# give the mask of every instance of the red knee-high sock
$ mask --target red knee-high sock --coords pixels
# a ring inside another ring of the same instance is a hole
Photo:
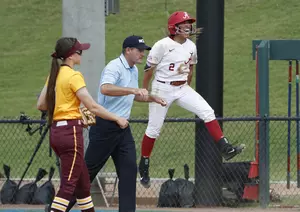
[[[225,136],[223,136],[223,133],[217,120],[215,119],[209,122],[205,123],[207,129],[209,133],[213,138],[216,142],[220,140],[220,139]]]
[[[151,138],[149,137],[145,134],[143,138],[141,152],[142,152],[142,156],[145,157],[150,157],[151,153],[153,149],[154,145],[156,139],[155,138]]]

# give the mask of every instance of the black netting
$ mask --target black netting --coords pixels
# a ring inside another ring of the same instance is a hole
[[[212,204],[219,204],[229,206],[240,206],[244,204],[251,205],[255,207],[259,207],[259,201],[255,200],[259,183],[259,177],[255,176],[257,165],[251,163],[255,162],[256,138],[256,119],[240,118],[238,119],[223,119],[222,124],[224,134],[232,144],[245,144],[246,148],[242,153],[228,162],[221,159],[217,146],[205,130],[196,126],[196,120],[190,119],[168,119],[164,125],[160,136],[157,140],[152,154],[150,166],[151,186],[148,190],[141,186],[137,177],[137,201],[140,206],[157,206],[160,189],[163,183],[169,179],[168,169],[175,169],[174,179],[184,178],[184,165],[187,164],[189,168],[189,181],[196,183],[195,200],[196,206],[203,203]],[[1,120],[0,153],[0,175],[0,189],[6,180],[2,166],[5,164],[11,167],[11,179],[18,183],[25,171],[29,167],[24,179],[24,184],[34,179],[39,168],[49,171],[51,166],[56,169],[52,180],[58,189],[59,183],[59,173],[57,167],[57,160],[54,153],[50,157],[49,139],[47,134],[42,142],[39,128],[41,123],[37,121],[20,122],[16,120]],[[269,123],[269,157],[270,167],[269,171],[270,195],[270,205],[295,206],[299,201],[299,188],[297,188],[297,136],[296,120],[291,120],[291,129],[288,133],[288,120],[283,118],[275,120],[265,120],[265,123]],[[118,190],[115,186],[116,178],[115,170],[111,158],[98,176],[99,181],[93,182],[92,193],[100,192],[99,185],[101,185],[108,204],[117,204]],[[141,143],[147,124],[147,120],[136,119],[131,121],[131,128],[136,142],[137,158],[138,162],[140,158]],[[288,162],[288,134],[290,135],[290,186],[287,188]],[[88,144],[88,129],[84,133],[86,145]],[[206,141],[205,145],[195,146],[195,143]],[[195,180],[196,176],[206,176],[200,181]],[[39,183],[43,183],[48,179],[46,177]],[[249,179],[249,173],[255,174]],[[44,126],[41,132],[46,129]],[[34,132],[32,135],[28,132]]]

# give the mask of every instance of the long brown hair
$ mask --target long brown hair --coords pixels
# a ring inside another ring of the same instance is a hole
[[[73,46],[75,44],[76,40],[75,38],[68,37],[64,37],[59,39],[56,43],[55,49],[55,53],[51,55],[53,56],[52,60],[50,72],[48,80],[48,83],[46,97],[47,106],[48,114],[48,124],[51,125],[53,121],[53,117],[55,108],[55,102],[56,94],[55,90],[56,84],[56,80],[59,73],[60,65],[58,61],[58,60],[62,60],[63,61],[63,63],[66,58],[63,56],[66,55]]]

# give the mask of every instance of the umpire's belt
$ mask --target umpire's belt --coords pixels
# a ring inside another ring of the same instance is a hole
[[[186,83],[187,81],[186,80],[182,81],[171,81],[169,82],[157,80],[157,81],[161,83],[168,84],[175,86],[180,86]]]

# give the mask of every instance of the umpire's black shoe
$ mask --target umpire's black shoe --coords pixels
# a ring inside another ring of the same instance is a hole
[[[233,146],[229,143],[225,137],[222,137],[217,143],[218,147],[221,152],[223,158],[227,161],[231,159],[242,152],[245,147],[245,145],[244,144],[237,146]]]
[[[144,157],[142,156],[139,164],[139,168],[140,178],[141,176],[140,183],[144,186],[142,187],[148,188],[150,187],[150,183],[149,170],[149,165],[150,161],[149,157]]]

